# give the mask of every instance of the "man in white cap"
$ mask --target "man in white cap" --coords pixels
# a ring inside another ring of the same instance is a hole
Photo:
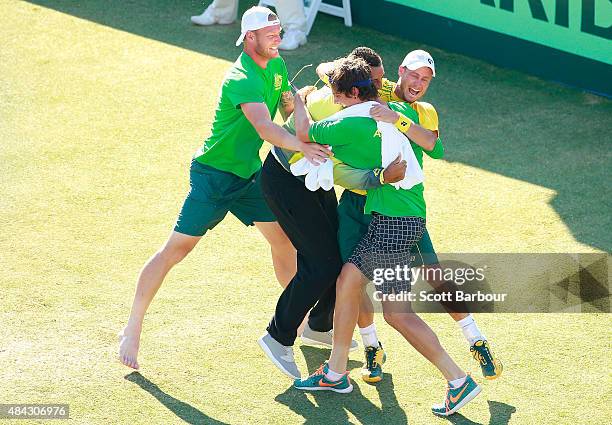
[[[284,118],[294,110],[285,63],[278,53],[281,27],[278,17],[269,9],[262,7],[252,7],[242,17],[241,34],[235,45],[244,44],[243,52],[228,71],[223,82],[210,135],[193,157],[190,173],[190,190],[185,200],[173,231],[163,247],[149,259],[140,273],[129,319],[120,337],[119,358],[122,363],[135,369],[139,368],[137,357],[144,316],[148,307],[168,272],[192,250],[206,232],[216,226],[230,211],[245,225],[255,225],[271,245],[273,263],[278,281],[284,288],[296,272],[296,252],[266,203],[261,191],[259,179],[262,164],[258,153],[264,140],[284,148],[303,152],[307,159],[315,163],[322,162],[330,154],[327,149],[316,144],[302,142],[271,120],[279,109]]]
[[[398,69],[399,80],[396,84],[386,80],[379,94],[383,101],[400,101],[407,102],[418,112],[420,125],[436,134],[439,141],[439,133],[438,116],[434,106],[421,100],[428,90],[432,78],[436,76],[435,63],[431,55],[423,50],[413,50],[407,54]],[[470,346],[470,351],[475,360],[479,363],[483,376],[490,380],[498,378],[502,374],[503,368],[501,361],[494,356],[485,337],[480,330],[465,303],[442,303],[445,308],[458,325]],[[441,274],[436,272],[440,267],[436,253],[427,230],[420,241],[419,250],[427,281],[438,291],[453,291],[457,288],[454,283],[436,277]],[[372,116],[376,119],[390,122],[394,122],[398,119],[396,114],[385,106],[381,106],[372,112]],[[426,154],[434,158],[442,158],[443,150],[437,152],[437,145],[429,147],[421,146]]]
[[[306,35],[307,21],[302,0],[283,0],[276,3],[276,9],[282,23],[284,32],[279,48],[282,50],[294,50],[307,42]],[[238,0],[214,0],[204,11],[201,15],[193,16],[191,18],[192,23],[203,26],[207,26],[217,24],[231,24],[236,20],[238,8]]]

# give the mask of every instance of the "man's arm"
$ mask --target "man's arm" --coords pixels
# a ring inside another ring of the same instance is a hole
[[[294,94],[290,91],[286,91],[281,94],[281,96],[279,108],[279,112],[283,120],[286,121],[289,116],[293,113],[294,109]]]
[[[302,152],[307,159],[314,164],[318,164],[324,161],[329,155],[329,150],[322,146],[315,143],[303,143],[284,129],[272,121],[268,108],[264,103],[243,103],[240,106],[246,117],[253,126],[261,138],[276,146],[290,150]]]
[[[407,166],[406,160],[400,160],[400,155],[395,160],[384,169],[378,168],[372,170],[355,168],[339,161],[334,160],[334,183],[347,189],[352,190],[368,190],[377,188],[387,183],[393,183],[401,181],[404,177]]]
[[[423,148],[426,151],[432,151],[436,146],[438,138],[438,133],[424,128],[397,112],[392,110],[386,105],[379,104],[370,108],[370,115],[376,120],[394,124],[412,141]]]
[[[295,107],[294,112],[295,129],[297,138],[303,142],[310,142],[308,134],[312,121],[310,116],[300,95],[294,102]]]

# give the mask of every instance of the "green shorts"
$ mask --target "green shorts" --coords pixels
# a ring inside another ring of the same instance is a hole
[[[272,222],[277,220],[266,203],[260,188],[259,171],[246,180],[229,172],[222,171],[200,163],[194,159],[191,164],[190,175],[190,189],[177,220],[174,230],[180,233],[193,236],[201,236],[221,222],[228,212],[232,213],[243,223],[248,226],[256,222]]]
[[[338,217],[339,221],[338,240],[341,255],[343,262],[347,261],[357,246],[359,242],[367,233],[372,216],[363,212],[366,200],[366,196],[345,190],[340,198],[338,206]],[[414,257],[412,264],[414,268],[422,265],[437,264],[439,262],[426,227],[423,235],[417,244],[412,247],[411,252]]]

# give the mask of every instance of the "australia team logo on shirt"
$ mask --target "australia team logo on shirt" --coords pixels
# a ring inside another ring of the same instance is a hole
[[[282,87],[283,78],[282,75],[278,74],[275,74],[274,79],[274,89],[276,90],[280,90]]]

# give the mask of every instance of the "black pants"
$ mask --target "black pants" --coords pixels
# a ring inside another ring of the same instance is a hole
[[[338,223],[336,194],[333,190],[327,191],[320,189],[314,192],[308,190],[302,181],[286,171],[270,153],[264,163],[261,175],[261,184],[265,199],[283,229],[297,250],[297,273],[284,290],[277,303],[275,313],[267,329],[271,336],[280,343],[286,346],[292,346],[297,336],[297,330],[310,308],[309,327],[317,331],[327,331],[332,329],[335,298],[335,283],[342,266],[337,240]]]

